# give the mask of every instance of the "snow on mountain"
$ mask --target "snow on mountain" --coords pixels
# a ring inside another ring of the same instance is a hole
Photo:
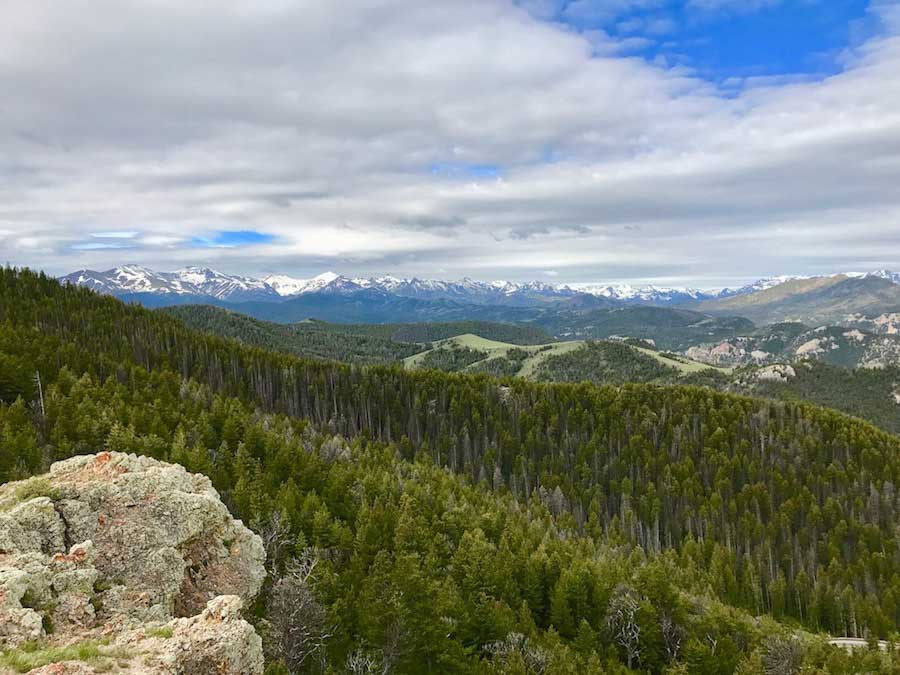
[[[166,275],[157,273],[147,268],[136,265],[126,265],[102,272],[98,272],[91,270],[82,270],[63,277],[61,281],[77,285],[86,286],[99,292],[116,294],[129,293],[151,293],[160,294],[181,293],[179,285],[173,283]]]
[[[866,276],[880,278],[888,280],[896,284],[900,284],[900,273],[896,273],[889,270],[882,269],[867,273]]]
[[[692,288],[657,287],[652,285],[642,285],[618,284],[613,285],[599,284],[570,284],[568,288],[580,292],[633,304],[637,303],[650,304],[677,304],[693,300],[708,299],[714,295]]]
[[[162,275],[185,292],[192,294],[207,295],[219,300],[240,301],[259,299],[275,299],[280,295],[268,284],[264,281],[245,277],[224,274],[208,268],[187,267],[170,274]]]
[[[117,295],[140,294],[195,296],[230,302],[254,300],[281,300],[311,293],[350,294],[366,291],[422,300],[446,300],[472,304],[518,306],[537,306],[548,303],[571,301],[583,305],[593,297],[627,305],[677,305],[692,301],[755,293],[793,280],[811,277],[779,276],[765,278],[739,288],[714,291],[647,285],[589,283],[553,285],[538,281],[520,283],[505,281],[484,282],[466,278],[455,281],[398,278],[390,275],[368,278],[352,278],[329,272],[305,279],[282,275],[269,275],[262,280],[226,274],[205,267],[188,267],[172,272],[158,272],[136,265],[127,265],[102,272],[81,270],[60,278],[64,282],[88,287],[98,292]],[[873,272],[849,274],[856,277],[879,277],[900,284],[900,275],[887,270],[878,270]]]
[[[737,288],[725,288],[709,296],[713,298],[721,298],[752,294],[761,291],[792,281],[812,278],[808,276],[798,276],[783,275],[763,278],[753,283]]]
[[[281,297],[289,297],[319,290],[337,279],[339,275],[332,272],[326,272],[310,279],[301,279],[285,275],[272,275],[265,277],[264,281],[276,291]]]
[[[145,267],[134,265],[126,265],[102,272],[82,270],[60,278],[64,283],[85,286],[102,293],[118,295],[135,294],[178,295],[204,296],[224,301],[241,301],[259,299],[275,299],[279,297],[275,290],[265,282],[249,278],[224,274],[208,268],[189,267],[173,272],[155,272]]]
[[[285,298],[315,292],[340,293],[353,293],[364,290],[381,292],[402,297],[425,299],[446,299],[487,304],[525,295],[545,294],[550,297],[562,297],[572,294],[538,282],[519,284],[481,282],[466,278],[456,281],[433,280],[414,278],[400,278],[390,275],[368,278],[359,277],[349,278],[329,272],[310,279],[299,279],[280,275],[268,277],[264,280]]]
[[[745,295],[765,290],[792,281],[817,278],[813,276],[789,275],[780,275],[761,279],[751,284],[736,289],[724,288],[712,297],[729,297],[739,295]],[[869,272],[844,272],[834,276],[843,276],[853,278],[881,278],[900,285],[900,274],[891,271],[882,269]]]
[[[82,269],[60,278],[63,283],[86,287],[96,292],[110,294],[116,292],[117,286],[110,281],[103,273],[99,273],[88,269]]]

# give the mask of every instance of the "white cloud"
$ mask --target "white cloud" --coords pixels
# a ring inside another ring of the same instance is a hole
[[[94,238],[105,239],[134,239],[139,233],[136,231],[107,231],[103,232],[93,232],[89,235]]]
[[[597,31],[585,36],[537,19],[508,0],[460,0],[442,3],[385,0],[231,1],[212,6],[163,0],[33,0],[0,8],[0,220],[5,258],[62,272],[74,266],[70,250],[104,233],[128,234],[128,259],[166,268],[185,262],[216,262],[244,272],[303,269],[394,273],[534,277],[549,269],[562,279],[663,276],[696,279],[864,266],[898,247],[900,151],[900,41],[893,33],[866,43],[848,59],[846,72],[823,81],[761,80],[729,97],[683,72],[616,55],[640,48]],[[224,229],[258,231],[277,236],[277,243],[210,251],[187,246],[193,237]],[[77,266],[121,263],[122,250],[81,250]],[[468,165],[501,166],[500,178],[465,172]],[[450,163],[459,169],[446,176],[429,167]]]

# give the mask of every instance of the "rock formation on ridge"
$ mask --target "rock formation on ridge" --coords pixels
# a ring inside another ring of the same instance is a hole
[[[54,463],[49,474],[0,486],[0,651],[8,650],[0,663],[0,672],[28,672],[27,665],[36,664],[31,672],[51,674],[104,672],[165,673],[257,673],[262,671],[261,641],[251,626],[240,617],[240,608],[255,597],[264,581],[264,551],[260,538],[231,516],[207,478],[147,457],[105,452]]]

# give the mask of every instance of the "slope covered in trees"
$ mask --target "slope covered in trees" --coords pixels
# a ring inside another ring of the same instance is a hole
[[[734,375],[711,369],[699,370],[700,364],[675,357],[666,360],[665,353],[646,354],[651,345],[632,340],[632,346],[645,348],[645,353],[609,342],[587,343],[577,350],[543,353],[533,368],[523,368],[527,355],[512,351],[514,358],[504,356],[453,358],[462,355],[444,351],[422,360],[421,365],[451,371],[481,372],[503,377],[522,375],[545,382],[592,382],[598,384],[642,382],[707,386],[722,391],[813,403],[860,417],[894,433],[900,432],[900,404],[894,393],[900,393],[900,373],[897,368],[850,369],[812,363],[794,366],[798,376],[782,382],[763,381],[755,377],[756,368],[739,369]],[[395,363],[429,348],[432,343],[468,333],[489,339],[528,347],[553,342],[548,335],[536,327],[484,322],[397,324],[334,324],[312,321],[289,325],[265,322],[213,306],[187,306],[162,310],[192,328],[256,346],[305,357],[357,363]],[[759,329],[771,343],[787,332],[796,337],[804,328],[798,324]],[[6,385],[0,368],[0,396]],[[685,362],[697,372],[685,372]]]
[[[794,376],[783,380],[764,380],[753,376],[754,369],[739,371],[736,375],[734,388],[747,393],[787,400],[801,400],[836,409],[872,422],[878,426],[896,434],[900,434],[900,368],[896,367],[849,369],[812,360],[793,364]]]
[[[210,474],[243,516],[266,527],[274,512],[291,522],[288,548],[316,544],[325,558],[318,593],[343,633],[330,646],[339,662],[360,645],[396,662],[399,672],[419,672],[409,664],[429,664],[434,673],[473,669],[473,659],[522,658],[527,644],[509,636],[520,632],[562,661],[568,653],[628,663],[630,647],[617,641],[617,617],[631,617],[645,630],[631,664],[658,673],[666,661],[679,661],[692,672],[726,672],[760,646],[761,637],[741,622],[743,611],[838,634],[887,636],[897,629],[900,593],[895,486],[900,472],[900,440],[856,419],[806,405],[755,400],[687,387],[552,385],[377,366],[365,367],[306,361],[189,331],[175,320],[25,272],[3,271],[0,287],[0,353],[4,354],[0,480],[36,471],[53,458],[106,446],[164,456]],[[650,610],[666,606],[663,597],[687,602],[688,616],[674,621],[685,633],[675,656],[666,650],[663,626],[671,620]],[[356,439],[351,449],[305,436],[307,427]],[[640,580],[642,568],[630,556],[659,571],[659,588]],[[32,383],[35,371],[41,374],[43,398]],[[693,597],[709,597],[702,612]],[[729,616],[717,602],[741,610]],[[377,617],[363,610],[378,605]]]
[[[678,378],[679,372],[674,365],[670,366],[623,343],[589,341],[580,349],[560,355],[551,356],[539,365],[535,374],[536,379],[551,382],[570,382],[589,381],[599,384],[622,384],[627,382],[674,381]]]
[[[425,455],[404,461],[392,446],[360,439],[353,442],[314,431],[307,423],[279,415],[264,415],[247,403],[217,395],[196,382],[131,366],[104,382],[63,369],[44,392],[44,414],[28,413],[23,402],[0,406],[0,423],[5,439],[16,438],[19,461],[14,474],[38,473],[47,462],[99,448],[151,455],[209,475],[231,509],[265,538],[271,579],[254,612],[271,660],[270,673],[284,672],[276,663],[283,658],[294,672],[317,672],[324,663],[341,672],[356,672],[352,664],[368,663],[382,672],[550,672],[626,672],[626,664],[647,673],[670,667],[693,673],[754,672],[754,664],[795,652],[809,665],[841,666],[833,672],[888,668],[889,658],[873,654],[851,657],[814,639],[800,649],[793,630],[770,619],[758,620],[723,603],[718,590],[720,569],[698,564],[696,551],[652,553],[626,543],[621,534],[592,536],[581,533],[555,497],[537,493],[524,505],[503,487],[488,488],[442,470]],[[298,644],[277,630],[285,618],[301,623],[311,639]],[[291,562],[298,560],[308,572],[298,579]]]
[[[309,332],[367,337],[410,344],[433,342],[469,333],[491,340],[522,345],[553,343],[553,338],[539,328],[508,323],[496,323],[488,321],[455,321],[447,323],[364,323],[350,324],[311,320],[290,324],[276,323],[265,321],[210,305],[186,305],[181,307],[169,307],[161,311],[177,318],[190,327],[224,337],[243,339],[242,334],[246,332],[263,331],[267,333],[290,335],[296,332],[302,335]],[[278,347],[274,344],[265,346]]]
[[[288,353],[303,357],[345,361],[355,363],[390,363],[422,351],[422,346],[408,342],[395,340],[379,331],[353,331],[348,328],[321,322],[302,322],[294,324],[280,324],[262,321],[224,309],[208,305],[189,305],[169,308],[160,311],[177,318],[187,326],[212,334],[234,339],[247,344]]]
[[[754,331],[754,324],[749,320],[736,315],[715,317],[695,311],[679,308],[649,307],[645,306],[597,309],[581,312],[570,312],[562,311],[548,312],[535,319],[534,323],[561,339],[605,339],[615,336],[654,340],[658,348],[669,350],[682,350],[700,343],[723,340]]]
[[[209,305],[187,305],[167,308],[159,311],[177,318],[191,328],[223,337],[236,339],[249,344],[307,357],[366,363],[397,361],[427,348],[421,345],[469,333],[488,339],[523,345],[552,343],[553,338],[538,328],[501,323],[466,321],[445,323],[379,324],[338,324],[312,320],[289,324],[262,321],[233,311]]]
[[[460,321],[445,323],[425,323],[341,326],[340,324],[332,324],[332,330],[347,330],[361,334],[369,334],[376,331],[389,335],[391,339],[403,342],[430,343],[466,334],[472,334],[490,340],[518,345],[541,345],[553,342],[554,338],[538,327],[527,325],[481,321]]]
[[[798,403],[805,402],[834,409],[866,420],[889,432],[900,434],[900,367],[867,368],[845,368],[814,360],[794,362],[789,369],[791,375],[784,378],[769,378],[765,375],[772,368],[752,366],[731,370],[707,367],[677,355],[656,352],[654,358],[625,344],[587,341],[582,348],[551,357],[542,362],[532,375],[534,379],[547,382],[592,382],[596,384],[616,384],[639,382],[703,386],[724,392],[763,397]],[[499,375],[517,374],[497,368],[489,372]]]

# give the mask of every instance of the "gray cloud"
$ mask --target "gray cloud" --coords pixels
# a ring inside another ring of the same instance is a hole
[[[582,36],[534,17],[560,11],[554,2],[486,0],[423,3],[406,0],[331,0],[186,3],[173,0],[33,0],[0,8],[0,236],[5,260],[63,272],[82,265],[105,266],[129,260],[167,268],[182,262],[212,263],[237,272],[392,272],[398,274],[530,278],[555,270],[560,281],[660,278],[706,283],[780,272],[815,272],[854,267],[868,260],[900,267],[896,236],[900,213],[900,24],[895,3],[878,4],[884,33],[846,54],[846,72],[819,82],[786,77],[723,93],[685,71],[616,56],[634,47],[598,31]],[[275,234],[272,244],[215,251],[190,248],[191,237],[227,228]],[[72,249],[102,231],[135,231],[129,250]],[[478,165],[500,167],[498,178],[464,171]],[[631,0],[590,5],[613,15]],[[437,164],[462,168],[448,176],[430,170]],[[590,9],[570,2],[570,13]]]
[[[397,226],[403,229],[420,230],[426,230],[443,234],[447,236],[456,236],[461,228],[467,223],[466,219],[460,216],[423,214],[424,215],[409,215],[398,218],[396,222]]]

